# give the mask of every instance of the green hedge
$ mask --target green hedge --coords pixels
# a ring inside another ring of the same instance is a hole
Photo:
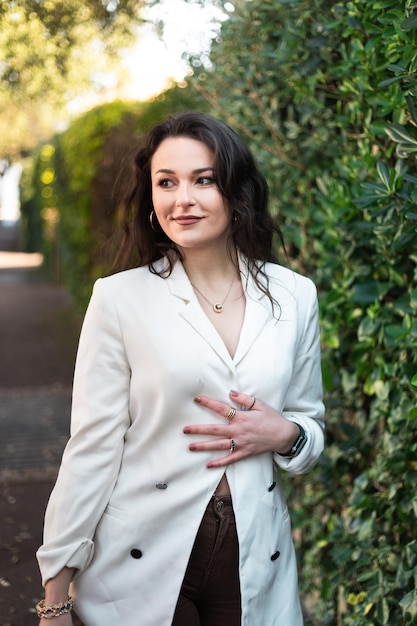
[[[327,448],[319,465],[310,475],[287,481],[295,534],[300,561],[300,581],[308,624],[356,626],[417,624],[417,458],[417,163],[416,67],[417,60],[415,4],[407,0],[350,0],[344,3],[324,0],[237,0],[210,55],[211,69],[196,70],[195,85],[217,112],[248,138],[271,184],[273,208],[279,217],[289,248],[293,267],[313,276],[319,290],[327,416]]]

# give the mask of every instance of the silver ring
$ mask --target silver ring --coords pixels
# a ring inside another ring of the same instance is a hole
[[[234,439],[230,439],[231,443],[230,452],[233,453],[235,451],[236,447],[236,445]]]
[[[235,417],[236,413],[236,409],[231,407],[229,410],[228,415],[227,413],[226,419],[228,419],[230,421]]]
[[[248,406],[247,410],[251,410],[253,408],[255,403],[256,403],[256,397],[253,397],[253,401],[249,407]]]

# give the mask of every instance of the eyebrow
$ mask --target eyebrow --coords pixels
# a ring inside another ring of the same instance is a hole
[[[192,174],[200,174],[204,172],[208,172],[209,171],[214,172],[214,168],[209,166],[207,167],[199,168],[192,171]],[[175,174],[174,170],[162,168],[156,171],[155,174],[162,173],[171,174]]]

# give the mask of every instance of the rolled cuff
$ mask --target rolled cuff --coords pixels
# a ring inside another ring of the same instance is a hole
[[[75,578],[87,568],[93,558],[94,550],[94,542],[87,538],[79,542],[64,546],[55,548],[49,544],[47,548],[43,546],[40,547],[36,554],[42,578],[42,583],[44,587],[46,582],[60,573],[65,567],[72,568],[76,570],[74,577]]]
[[[322,422],[317,422],[311,419],[307,419],[298,415],[289,417],[284,412],[284,416],[292,421],[300,424],[306,432],[307,440],[305,445],[297,457],[289,458],[281,456],[277,453],[274,453],[274,462],[282,469],[293,475],[299,475],[309,472],[317,462],[324,449],[324,426]]]

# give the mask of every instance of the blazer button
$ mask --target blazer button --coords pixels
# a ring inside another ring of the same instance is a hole
[[[280,551],[276,551],[271,557],[271,561],[274,561],[278,559],[280,555]]]
[[[132,549],[130,553],[132,557],[136,559],[140,559],[142,556],[142,551],[138,549]]]
[[[167,489],[168,485],[164,482],[159,482],[155,485],[157,489],[163,490]]]
[[[276,486],[276,481],[273,481],[269,487],[268,486],[268,491],[271,492]]]

